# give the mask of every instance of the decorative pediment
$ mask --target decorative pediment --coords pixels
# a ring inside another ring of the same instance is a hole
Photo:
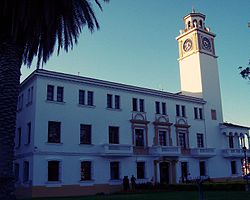
[[[132,119],[130,121],[131,123],[138,124],[147,124],[151,122],[147,121],[146,116],[146,114],[144,113],[132,113]]]
[[[173,124],[169,122],[169,120],[168,116],[158,115],[156,115],[155,120],[153,123],[154,125],[163,126],[170,126]]]

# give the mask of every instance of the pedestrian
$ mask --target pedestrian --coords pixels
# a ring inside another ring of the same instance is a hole
[[[124,176],[123,181],[123,187],[124,191],[129,191],[129,180],[128,176]]]
[[[136,178],[134,176],[133,174],[130,180],[131,182],[131,187],[132,191],[135,191],[136,182]]]
[[[187,181],[185,182],[190,183],[191,183],[192,178],[190,173],[188,173],[187,177]]]

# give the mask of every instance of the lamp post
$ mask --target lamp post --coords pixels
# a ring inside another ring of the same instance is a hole
[[[248,161],[247,156],[246,152],[247,154],[247,150],[246,146],[243,146],[242,149],[244,154],[244,158],[245,162],[244,162],[246,175],[248,174]],[[246,176],[246,184],[245,189],[247,191],[249,191],[248,182],[248,176]]]

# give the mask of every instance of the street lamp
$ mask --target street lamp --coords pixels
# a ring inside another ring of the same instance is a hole
[[[244,155],[244,160],[245,160],[244,164],[246,175],[245,173],[246,179],[246,183],[245,190],[248,191],[249,191],[248,182],[248,175],[247,177],[248,173],[248,163],[247,154],[247,150],[246,146],[243,146],[242,148]]]

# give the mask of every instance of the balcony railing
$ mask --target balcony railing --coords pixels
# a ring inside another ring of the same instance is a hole
[[[229,148],[227,149],[222,149],[222,153],[224,157],[233,157],[231,158],[236,157],[242,157],[240,158],[244,157],[244,154],[242,149],[240,148]],[[248,150],[247,152],[249,152]]]
[[[195,157],[206,158],[212,157],[216,155],[216,153],[215,148],[191,148],[190,151],[191,156]]]
[[[131,156],[133,153],[133,149],[131,145],[121,144],[105,144],[101,145],[100,151],[101,155],[106,156]]]
[[[150,147],[150,153],[151,155],[164,156],[169,156],[178,157],[181,153],[181,148],[177,146],[154,146]]]

